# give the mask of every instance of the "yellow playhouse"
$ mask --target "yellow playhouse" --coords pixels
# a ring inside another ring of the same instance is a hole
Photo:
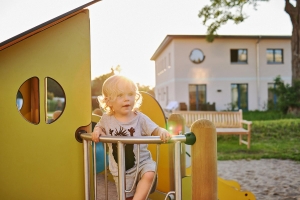
[[[79,134],[83,132],[91,132],[91,89],[90,32],[89,11],[87,7],[99,1],[94,0],[20,34],[0,43],[0,71],[1,111],[2,115],[1,119],[0,152],[0,199],[61,200],[94,199],[93,191],[85,187],[85,179],[93,174],[84,174],[84,148]],[[165,199],[165,195],[175,187],[174,170],[179,169],[174,166],[173,155],[174,151],[173,144],[162,145],[160,156],[163,161],[158,167],[158,173],[159,179],[157,191],[148,197],[152,199]],[[238,199],[250,200],[255,198],[251,192],[240,191],[238,183],[215,177],[215,181],[218,192],[213,193],[211,199],[229,200]],[[142,110],[161,126],[166,126],[165,117],[159,105],[152,97],[145,95]],[[182,199],[199,199],[192,194],[193,190],[197,190],[198,184],[191,179],[193,171],[182,164]],[[54,84],[63,95],[60,99],[61,103],[56,106],[57,112],[48,111],[51,104],[47,101],[51,91],[49,86]],[[154,156],[156,150],[151,150]]]
[[[90,71],[91,67],[90,60],[90,34],[89,11],[84,8],[96,2],[91,2],[55,18],[16,36],[0,44],[0,72],[1,110],[4,114],[1,118],[2,134],[0,134],[0,157],[1,161],[0,168],[0,199],[47,199],[51,200],[58,199],[84,199],[83,155],[82,144],[77,141],[75,137],[76,132],[90,124],[91,120],[91,78]],[[47,102],[47,84],[50,80],[55,81],[63,91],[65,95],[64,107],[58,119],[52,123],[48,123]],[[22,105],[17,107],[17,96],[21,96]]]

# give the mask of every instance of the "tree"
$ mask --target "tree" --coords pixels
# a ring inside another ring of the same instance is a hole
[[[151,86],[140,85],[138,82],[137,85],[139,89],[139,91],[147,92],[148,93],[152,95],[153,97],[154,95],[155,97],[154,88],[149,87]]]
[[[102,76],[96,77],[93,81],[92,79],[91,88],[91,92],[92,96],[97,96],[101,95],[102,91],[102,86],[105,80],[111,76],[117,73],[118,74],[120,74],[122,70],[120,66],[120,65],[115,66],[117,67],[111,67],[111,72],[106,74],[100,75]]]
[[[299,98],[300,100],[300,81],[295,81],[293,87],[288,84],[284,84],[284,83],[280,76],[277,76],[274,80],[276,87],[271,89],[278,97],[277,103],[278,105],[279,110],[281,110],[284,114],[288,113],[299,116],[300,115],[299,111],[300,103]]]
[[[60,97],[65,98],[65,94],[64,91],[58,82],[57,83],[54,79],[50,78],[47,78],[47,91],[48,93],[52,93],[52,100],[54,96],[55,97]],[[48,96],[49,98],[49,94],[47,94]]]
[[[121,65],[117,65],[114,69],[114,71],[116,71],[119,75],[121,73],[122,69],[120,66]]]
[[[198,13],[199,18],[203,18],[203,24],[205,25],[209,23],[207,30],[207,41],[212,42],[213,41],[218,29],[229,21],[233,21],[234,23],[238,24],[244,21],[248,16],[243,12],[243,8],[247,5],[253,5],[253,8],[256,9],[257,3],[269,0],[211,0],[211,5],[207,5],[200,10],[199,15]],[[296,85],[296,82],[300,81],[300,42],[300,0],[295,0],[295,6],[291,4],[290,0],[285,0],[285,12],[290,16],[291,22],[293,27],[291,40],[292,66],[292,86]],[[299,110],[300,112],[300,108],[293,108]]]
[[[102,86],[105,80],[111,76],[115,74],[114,70],[115,69],[111,68],[111,72],[100,76],[95,78],[95,79],[92,80],[91,87],[91,92],[92,96],[98,96],[102,94]]]
[[[111,76],[117,73],[114,72],[116,72],[119,74],[121,72],[121,68],[118,64],[118,66],[114,68],[112,66],[111,71],[111,72],[107,74],[104,74],[92,80],[91,88],[91,92],[92,96],[98,96],[102,94],[102,86],[105,80]],[[139,91],[142,91],[147,92],[154,96],[154,89],[149,86],[142,85],[138,83],[137,84]]]

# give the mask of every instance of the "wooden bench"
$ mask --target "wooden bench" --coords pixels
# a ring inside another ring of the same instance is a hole
[[[190,128],[193,122],[199,119],[205,119],[209,120],[215,124],[217,135],[239,135],[239,144],[246,144],[248,149],[250,148],[251,132],[251,127],[252,123],[251,121],[243,120],[242,111],[243,110],[235,111],[224,111],[220,112],[216,111],[181,111],[175,110],[171,113],[174,113],[181,114],[185,120],[186,126]],[[247,140],[243,140],[243,135],[247,135]],[[246,129],[242,126],[245,124],[247,128]]]

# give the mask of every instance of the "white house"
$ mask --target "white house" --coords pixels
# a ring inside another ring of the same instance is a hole
[[[214,103],[216,110],[262,110],[266,109],[268,103],[276,101],[276,97],[267,89],[274,86],[274,78],[279,75],[285,83],[291,83],[291,36],[217,36],[212,43],[207,42],[204,35],[167,35],[155,52],[151,58],[155,63],[155,73],[156,81],[155,92],[156,98],[163,108],[167,107],[168,103],[176,101],[187,105],[187,110],[201,110],[201,104]]]

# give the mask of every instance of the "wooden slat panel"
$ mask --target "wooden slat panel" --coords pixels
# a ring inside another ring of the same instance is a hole
[[[242,127],[241,121],[242,119],[242,113],[241,111],[235,112],[237,111],[220,111],[222,112],[216,111],[173,111],[173,113],[181,114],[184,118],[186,120],[186,124],[189,128],[190,127],[194,121],[201,119],[207,119],[214,123],[216,127],[230,128],[241,127]]]

